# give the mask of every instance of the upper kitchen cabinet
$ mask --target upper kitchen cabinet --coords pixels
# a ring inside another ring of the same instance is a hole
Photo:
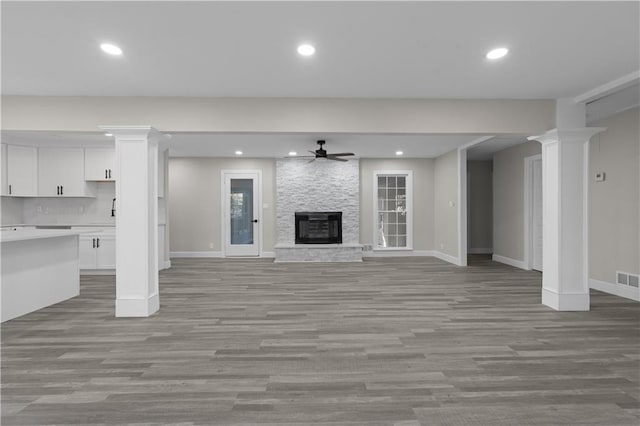
[[[39,196],[48,197],[89,197],[94,195],[90,187],[85,180],[84,153],[84,149],[80,148],[59,148],[51,149],[40,148],[38,155],[39,160],[38,187]]]
[[[91,149],[85,149],[85,180],[90,181],[115,181],[115,150],[107,148],[93,148]]]
[[[3,169],[2,174],[3,181],[2,188],[2,195],[31,197],[37,196],[38,172],[38,152],[36,147],[9,145],[3,145],[2,150],[2,165]]]

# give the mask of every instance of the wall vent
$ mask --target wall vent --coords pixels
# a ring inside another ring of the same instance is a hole
[[[617,272],[617,281],[615,281],[619,284],[626,285],[628,284],[628,274],[623,273],[621,272]]]
[[[627,272],[616,271],[616,280],[617,284],[638,288],[640,281],[640,275],[636,274],[626,273]]]

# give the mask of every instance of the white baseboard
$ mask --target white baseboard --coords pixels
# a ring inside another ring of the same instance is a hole
[[[80,275],[82,276],[87,275],[116,275],[116,270],[114,269],[81,269],[80,271]]]
[[[171,268],[171,261],[169,260],[165,261],[160,263],[160,270],[163,270]]]
[[[590,307],[590,298],[588,293],[558,293],[548,289],[542,288],[542,304],[558,311],[589,311]]]
[[[148,317],[159,310],[159,294],[155,294],[145,298],[145,297],[133,299],[134,298],[128,299],[116,298],[116,317]]]
[[[224,254],[220,251],[177,251],[175,252],[170,252],[170,257],[173,258],[222,258]]]
[[[511,266],[519,268],[525,270],[530,270],[525,262],[523,261],[518,260],[499,255],[493,254],[492,259],[493,261],[505,264]]]
[[[265,258],[275,258],[275,252],[265,251],[264,250],[260,256],[260,257]]]
[[[433,251],[429,250],[378,250],[374,251],[363,251],[363,258],[372,257],[428,257],[433,256]]]
[[[462,266],[459,258],[450,255],[436,250],[432,250],[432,256],[457,266]]]
[[[493,249],[491,248],[468,248],[467,251],[468,254],[491,254],[493,253]]]
[[[593,289],[598,290],[610,294],[630,299],[636,301],[640,301],[640,288],[619,284],[611,283],[594,279],[589,279],[589,287]]]

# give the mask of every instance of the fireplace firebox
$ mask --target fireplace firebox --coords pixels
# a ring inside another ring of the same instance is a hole
[[[295,212],[295,244],[342,244],[342,212]]]

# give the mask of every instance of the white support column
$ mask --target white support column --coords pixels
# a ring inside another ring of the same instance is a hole
[[[158,144],[163,135],[150,126],[100,126],[104,130],[115,135],[117,176],[116,188],[116,317],[147,317],[159,310],[158,263]]]
[[[562,311],[584,311],[589,309],[588,260],[588,144],[591,137],[605,129],[601,128],[579,128],[577,129],[557,129],[551,130],[542,135],[529,138],[537,140],[542,143],[543,191],[543,276],[542,303],[554,309]]]

